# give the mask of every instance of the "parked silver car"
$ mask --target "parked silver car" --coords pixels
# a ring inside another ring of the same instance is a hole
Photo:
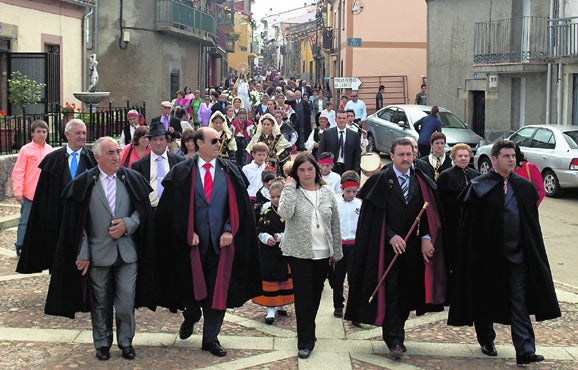
[[[366,124],[366,129],[368,132],[368,143],[367,150],[369,151],[389,153],[393,141],[400,137],[411,136],[417,140],[419,135],[414,128],[414,123],[431,113],[431,106],[417,105],[391,105],[383,108],[367,117]],[[477,150],[478,146],[486,144],[485,140],[473,132],[465,123],[449,110],[439,107],[439,118],[442,124],[442,132],[447,136],[446,145],[446,151],[450,150],[452,146],[458,143],[465,143],[471,146],[474,152]]]
[[[578,126],[538,125],[528,125],[518,130],[507,138],[518,144],[528,161],[535,164],[541,172],[547,196],[553,197],[560,196],[562,188],[578,188]],[[474,158],[474,166],[483,173],[487,172],[492,166],[491,161],[491,144],[479,148]]]

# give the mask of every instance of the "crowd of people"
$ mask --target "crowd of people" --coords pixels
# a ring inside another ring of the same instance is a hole
[[[77,312],[90,312],[97,359],[109,360],[115,321],[117,342],[124,358],[134,360],[135,308],[161,306],[184,315],[178,336],[185,340],[193,334],[195,324],[203,318],[202,349],[222,358],[228,353],[218,340],[226,309],[243,306],[249,300],[263,307],[265,324],[273,325],[277,316],[288,316],[287,305],[294,304],[299,358],[308,358],[316,345],[315,323],[326,278],[333,289],[334,317],[380,327],[391,358],[400,360],[406,350],[404,325],[412,310],[418,315],[450,307],[448,325],[474,325],[482,353],[496,357],[494,323],[510,324],[518,365],[539,361],[529,314],[541,321],[561,316],[536,211],[544,195],[535,166],[527,163],[516,145],[508,140],[497,141],[492,150],[493,170],[483,175],[469,167],[472,150],[467,144],[456,144],[448,154],[444,152],[446,138],[436,121],[436,111],[419,125],[420,139],[397,138],[391,146],[391,163],[373,172],[361,187],[360,156],[367,143],[360,121],[365,119],[365,106],[354,91],[341,109],[334,111],[325,89],[308,86],[306,82],[282,84],[279,76],[264,84],[241,77],[228,80],[231,93],[211,91],[202,100],[199,92],[184,88],[173,101],[162,101],[159,115],[144,126],[137,111],[130,111],[120,142],[111,137],[100,137],[91,150],[86,147],[86,125],[76,118],[66,124],[67,146],[54,151],[46,142],[47,126],[42,120],[32,123],[33,141],[22,149],[13,172],[15,197],[22,202],[22,215],[17,234],[18,273],[34,273],[50,268],[51,278],[44,313],[74,318]],[[250,92],[263,91],[252,105]],[[343,293],[346,280],[349,294]]]

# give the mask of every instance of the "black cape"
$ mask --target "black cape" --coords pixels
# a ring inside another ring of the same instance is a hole
[[[63,147],[54,151],[47,155],[38,166],[41,170],[32,205],[22,249],[22,253],[19,259],[16,271],[20,273],[37,273],[52,267],[53,259],[60,231],[62,216],[63,202],[60,197],[64,189],[68,184],[64,182],[64,170],[69,171],[67,149]],[[86,169],[94,168],[96,164],[92,151],[84,147],[79,158],[79,169],[81,161]]]
[[[76,312],[89,312],[91,307],[89,286],[87,276],[82,276],[75,264],[82,240],[82,236],[88,213],[88,207],[94,186],[98,180],[100,170],[96,167],[79,175],[65,188],[62,198],[64,202],[62,224],[66,232],[61,233],[55,253],[55,258],[45,308],[45,314],[74,318]],[[153,230],[152,211],[148,197],[151,189],[146,179],[136,171],[120,166],[116,176],[123,181],[132,202],[139,214],[140,224],[134,235],[138,256],[138,266],[135,303],[135,307],[147,307],[154,310],[158,286],[158,277],[156,271],[157,256],[155,250],[151,231]]]
[[[259,252],[261,268],[261,273],[263,281],[286,281],[288,278],[288,267],[286,258],[283,255],[278,242],[273,246],[266,245],[259,241]],[[278,233],[283,233],[285,229],[285,221],[277,212],[272,204],[260,217],[257,228],[257,233],[267,233],[273,236]]]
[[[504,206],[503,177],[493,170],[472,180],[460,197],[463,207],[463,215],[459,226],[458,243],[461,247],[455,250],[455,260],[452,283],[452,302],[449,312],[448,325],[470,325],[476,320],[506,324],[510,324],[510,310],[507,274],[508,268],[503,246],[504,224],[503,220]],[[561,316],[540,227],[537,206],[538,194],[530,182],[515,174],[511,174],[509,182],[514,192],[519,208],[521,235],[520,243],[525,253],[525,262],[528,268],[527,289],[527,304],[529,314],[535,315],[537,321],[555,318]]]
[[[165,307],[174,312],[178,309],[184,309],[185,302],[194,301],[193,279],[191,271],[190,248],[187,240],[188,218],[192,180],[192,168],[197,165],[198,155],[174,166],[163,181],[164,190],[155,214],[155,224],[156,230],[162,230],[162,235],[157,232],[157,242],[159,250],[160,271],[162,282],[159,305]],[[252,298],[261,295],[262,291],[258,251],[257,247],[258,242],[253,208],[250,203],[247,191],[248,182],[235,162],[221,158],[217,158],[231,181],[236,200],[241,224],[233,239],[235,250],[226,304],[228,308],[239,307]]]
[[[463,189],[470,183],[472,179],[478,177],[481,173],[467,166],[464,170],[457,166],[455,166],[441,172],[437,180],[438,194],[440,199],[443,216],[442,221],[444,233],[444,249],[446,260],[446,267],[450,276],[454,263],[453,258],[455,249],[458,248],[457,243],[457,238],[459,222],[461,218],[461,206],[458,198]]]
[[[369,304],[368,300],[380,279],[380,263],[387,268],[394,255],[387,236],[383,229],[385,220],[396,215],[386,215],[385,205],[390,197],[395,197],[392,181],[398,181],[391,165],[368,179],[356,197],[363,200],[357,225],[355,249],[351,273],[349,277],[350,284],[345,319],[380,326],[385,312],[379,308],[379,294]],[[423,200],[432,203],[422,217],[422,229],[426,223],[436,251],[436,261],[426,268],[422,258],[419,239],[414,232],[408,241],[408,249],[395,263],[403,263],[403,259],[412,258],[407,264],[417,266],[423,264],[424,268],[415,270],[416,274],[410,277],[411,281],[401,282],[401,285],[421,288],[406,292],[406,304],[419,315],[430,312],[443,310],[445,299],[446,270],[444,266],[441,227],[438,210],[439,204],[435,190],[436,186],[432,179],[422,173],[420,169],[415,169],[415,175],[420,178],[426,189],[421,188]],[[425,276],[431,277],[430,283],[423,284]],[[413,218],[409,224],[401,236],[405,237]],[[384,253],[380,253],[380,242],[384,244]]]

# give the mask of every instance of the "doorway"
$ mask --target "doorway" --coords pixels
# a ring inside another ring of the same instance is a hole
[[[477,134],[485,138],[485,91],[471,91],[472,95],[473,103],[473,108],[471,124],[471,129]]]

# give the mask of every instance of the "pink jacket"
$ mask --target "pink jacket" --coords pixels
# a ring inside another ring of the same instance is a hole
[[[30,200],[33,199],[36,187],[41,170],[38,166],[45,156],[50,153],[53,149],[49,144],[39,145],[33,142],[30,142],[21,148],[16,161],[12,174],[13,188],[13,192],[15,196],[23,196]]]

